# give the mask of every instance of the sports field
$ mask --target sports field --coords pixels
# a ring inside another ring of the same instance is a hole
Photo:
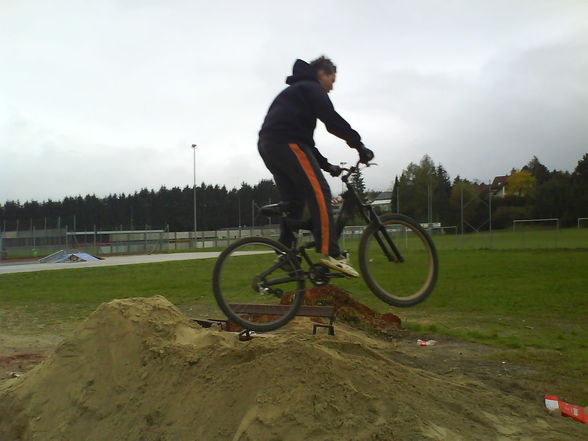
[[[533,237],[534,248],[516,248],[517,235],[506,232],[493,238],[495,244],[504,243],[503,249],[458,249],[448,246],[445,242],[459,239],[448,235],[434,237],[439,248],[440,274],[436,290],[425,303],[409,309],[390,308],[374,297],[361,280],[341,280],[336,284],[351,293],[354,298],[381,312],[390,310],[401,317],[405,326],[422,336],[432,336],[442,341],[444,335],[501,348],[501,353],[492,355],[508,362],[521,363],[530,366],[529,379],[543,387],[536,394],[557,393],[576,403],[587,405],[588,348],[586,312],[588,308],[588,259],[588,230],[564,230],[559,232],[560,244],[568,244],[567,248],[549,246],[549,238]],[[14,334],[63,333],[84,318],[100,304],[113,299],[162,295],[192,315],[220,316],[211,293],[211,276],[214,259],[197,260],[0,275],[0,307],[3,331]]]
[[[526,225],[517,227],[516,232],[510,229],[462,235],[449,231],[444,234],[435,234],[434,238],[438,248],[443,249],[550,249],[564,248],[569,249],[588,248],[588,228],[574,228],[558,229],[553,225],[539,227]]]

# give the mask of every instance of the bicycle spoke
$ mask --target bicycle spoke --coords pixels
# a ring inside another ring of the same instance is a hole
[[[437,259],[434,246],[427,234],[419,225],[401,215],[385,215],[381,219],[385,229],[385,234],[381,231],[382,227],[374,225],[367,230],[362,238],[360,250],[360,264],[364,278],[371,290],[383,300],[396,306],[411,306],[423,300],[429,295],[435,283],[437,274]]]
[[[377,231],[374,233],[374,237],[379,246],[389,262],[401,262],[404,260],[398,249],[393,242],[390,237],[387,231],[383,227],[384,231]]]
[[[303,284],[303,279],[299,276],[299,267],[289,259],[280,245],[271,240],[262,238],[249,238],[234,243],[220,256],[214,271],[213,282],[217,302],[230,319],[249,329],[262,331],[277,327],[289,319],[296,300]],[[250,312],[256,310],[263,312],[262,306],[269,306],[272,314],[261,313],[257,314]]]

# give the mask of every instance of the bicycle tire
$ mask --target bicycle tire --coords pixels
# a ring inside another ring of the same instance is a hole
[[[426,231],[417,223],[409,217],[398,214],[384,214],[378,218],[390,236],[396,235],[394,242],[405,260],[401,262],[391,262],[385,255],[375,236],[381,229],[377,222],[372,222],[366,229],[362,235],[359,250],[360,269],[364,280],[370,289],[378,298],[391,305],[399,307],[408,307],[416,305],[426,299],[434,289],[438,275],[438,259],[435,245]]]
[[[290,251],[284,245],[272,239],[261,237],[246,237],[238,240],[229,245],[218,257],[213,270],[213,291],[217,304],[230,321],[246,329],[258,332],[265,332],[274,330],[288,323],[296,314],[302,304],[305,284],[303,278],[279,285],[281,290],[291,288],[295,290],[290,303],[283,314],[274,319],[268,316],[268,322],[260,322],[245,318],[246,314],[234,310],[234,298],[240,300],[244,298],[247,304],[259,306],[259,303],[248,303],[266,301],[261,305],[270,304],[279,304],[280,299],[272,295],[264,295],[259,288],[259,272],[268,269],[276,263],[276,259]],[[301,271],[299,261],[292,260],[287,263],[290,273],[279,268],[268,275],[274,278],[286,277],[290,274]],[[238,253],[250,249],[256,249],[257,255],[246,255]]]

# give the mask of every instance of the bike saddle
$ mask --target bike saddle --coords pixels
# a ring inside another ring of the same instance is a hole
[[[286,201],[267,205],[260,207],[259,214],[263,216],[280,216],[289,212],[290,203]]]
[[[286,201],[283,201],[275,204],[271,204],[263,206],[259,209],[259,215],[266,216],[284,216],[285,221],[292,230],[297,230],[302,229],[311,231],[313,227],[312,219],[302,220],[293,219],[288,217],[290,206],[290,202]]]

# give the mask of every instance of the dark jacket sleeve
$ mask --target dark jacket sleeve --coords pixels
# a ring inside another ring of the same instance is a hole
[[[310,146],[310,148],[321,169],[327,171],[329,163],[327,159],[323,156],[315,146]]]
[[[340,138],[345,140],[350,147],[359,148],[362,144],[360,135],[351,127],[349,123],[336,112],[332,103],[324,89],[317,83],[309,83],[306,89],[308,98],[317,116],[325,125],[328,132]]]

